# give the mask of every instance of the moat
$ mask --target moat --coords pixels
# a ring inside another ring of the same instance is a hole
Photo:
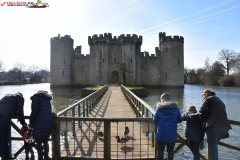
[[[240,121],[240,117],[239,116],[240,112],[239,108],[240,100],[239,98],[240,94],[240,88],[217,87],[209,86],[189,85],[185,85],[185,87],[181,89],[148,89],[148,97],[142,99],[149,104],[154,108],[156,103],[159,99],[160,94],[164,92],[169,92],[172,97],[172,101],[178,102],[179,107],[182,113],[184,113],[189,105],[195,105],[198,110],[202,101],[201,92],[206,88],[214,90],[217,94],[217,96],[221,98],[226,105],[227,109],[228,118],[232,120]],[[53,111],[58,112],[82,98],[81,97],[81,89],[72,89],[68,88],[60,89],[50,89],[50,83],[45,83],[43,84],[36,84],[20,85],[4,86],[0,86],[0,96],[3,97],[6,93],[22,92],[25,99],[24,111],[25,115],[29,115],[31,111],[30,107],[31,103],[30,98],[36,91],[41,90],[45,90],[53,95],[53,102],[52,100],[53,107]],[[240,153],[236,151],[225,148],[220,146],[219,153],[221,159],[229,159],[230,156],[232,160],[233,159],[238,159]],[[239,140],[240,131],[239,127],[233,126],[233,130],[230,130],[230,138],[223,141],[228,143],[239,147]],[[191,159],[191,154],[188,148],[185,147],[176,154],[176,159]],[[182,135],[184,134],[185,123],[181,123],[178,127],[178,133]],[[17,144],[13,146],[13,151],[20,146]],[[205,149],[200,153],[205,154]]]

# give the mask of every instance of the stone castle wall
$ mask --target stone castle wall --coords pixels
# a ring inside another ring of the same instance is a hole
[[[164,86],[183,87],[183,73],[184,69],[183,46],[184,41],[183,37],[175,36],[173,37],[169,36],[165,36],[165,33],[159,32],[159,46],[155,48],[155,54],[149,55],[149,52],[141,52],[142,36],[132,35],[129,34],[125,35],[123,34],[117,37],[115,35],[113,38],[111,33],[89,36],[88,41],[90,48],[90,54],[84,55],[81,52],[81,46],[77,46],[73,51],[73,40],[70,36],[58,37],[51,38],[51,86],[80,85],[102,85],[112,83],[116,83],[128,85],[159,86]]]

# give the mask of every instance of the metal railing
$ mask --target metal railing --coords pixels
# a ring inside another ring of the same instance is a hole
[[[100,89],[92,93],[74,104],[63,110],[58,113],[57,112],[57,116],[62,116],[83,117],[87,117],[91,112],[102,97],[104,94],[108,89],[108,85],[105,85]],[[69,112],[71,112],[70,114],[69,116]]]
[[[67,160],[76,159],[80,158],[84,160],[88,159],[99,159],[103,160],[118,159],[138,159],[147,160],[145,159],[154,160],[155,158],[155,150],[152,146],[152,141],[146,136],[145,132],[148,132],[150,128],[152,122],[152,118],[120,118],[116,119],[110,118],[93,118],[85,117],[87,118],[79,117],[64,117],[54,116],[54,128],[52,133],[53,153],[53,159],[63,160]],[[122,144],[117,142],[116,136],[124,137],[123,133],[125,126],[129,126],[130,132],[127,138],[127,142]],[[74,122],[78,122],[78,120],[82,122],[80,127],[77,129],[73,129]],[[61,132],[68,132],[68,141],[64,141],[64,135],[58,134]],[[97,131],[104,131],[104,136],[99,138],[98,139]],[[144,132],[143,128],[144,122],[147,129]]]

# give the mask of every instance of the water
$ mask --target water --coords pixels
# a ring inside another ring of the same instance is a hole
[[[189,105],[195,105],[198,111],[200,107],[202,99],[201,95],[202,91],[206,89],[210,89],[216,92],[218,97],[225,103],[228,116],[228,118],[233,120],[240,121],[240,111],[239,107],[240,101],[240,88],[218,87],[209,86],[189,85],[185,85],[185,87],[181,89],[148,89],[149,96],[142,99],[155,108],[156,104],[159,100],[160,95],[164,92],[170,93],[172,101],[176,101],[178,103],[181,113],[185,113]],[[53,97],[52,106],[53,104],[53,111],[58,112],[76,102],[81,99],[81,90],[79,89],[66,88],[62,89],[50,89],[50,83],[43,83],[41,84],[15,85],[4,86],[0,86],[0,99],[7,93],[12,93],[21,92],[25,98],[24,111],[25,115],[30,115],[31,111],[31,104],[30,97],[39,90],[45,90],[49,92]],[[239,152],[220,146],[219,149],[219,160],[225,160],[230,159],[232,160],[239,159],[240,155],[240,152]],[[232,130],[229,131],[231,137],[222,141],[235,146],[240,146],[240,142],[239,138],[240,132],[240,127],[232,125]],[[187,147],[183,147],[175,156],[175,159],[189,160],[192,159],[192,155],[190,151]],[[178,133],[182,136],[184,136],[185,121],[178,126]],[[16,145],[14,142],[13,152],[17,151],[21,147],[23,143],[17,141]],[[22,153],[17,159],[24,159],[25,156]],[[19,135],[13,129],[13,135]],[[202,150],[201,153],[205,155],[206,150]],[[35,157],[37,154],[35,150]]]

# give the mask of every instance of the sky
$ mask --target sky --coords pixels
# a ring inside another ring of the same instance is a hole
[[[212,63],[218,60],[218,53],[223,49],[232,49],[240,54],[240,0],[120,0],[73,0],[69,1],[65,0],[42,0],[42,3],[48,3],[50,7],[44,8],[27,8],[23,6],[7,6],[5,2],[37,2],[37,0],[27,1],[21,0],[17,1],[7,0],[0,0],[0,13],[1,17],[0,26],[0,59],[7,71],[15,66],[13,64],[20,63],[24,64],[27,68],[34,65],[40,68],[46,68],[50,69],[50,39],[59,35],[70,35],[74,40],[74,47],[82,45],[82,54],[89,54],[88,36],[96,34],[112,33],[112,36],[118,36],[121,34],[135,34],[143,36],[143,41],[141,51],[146,51],[151,54],[155,54],[155,47],[157,47],[159,42],[158,37],[159,32],[165,32],[167,37],[176,35],[184,37],[184,66],[190,69],[195,69],[204,67],[206,58],[209,58]]]

